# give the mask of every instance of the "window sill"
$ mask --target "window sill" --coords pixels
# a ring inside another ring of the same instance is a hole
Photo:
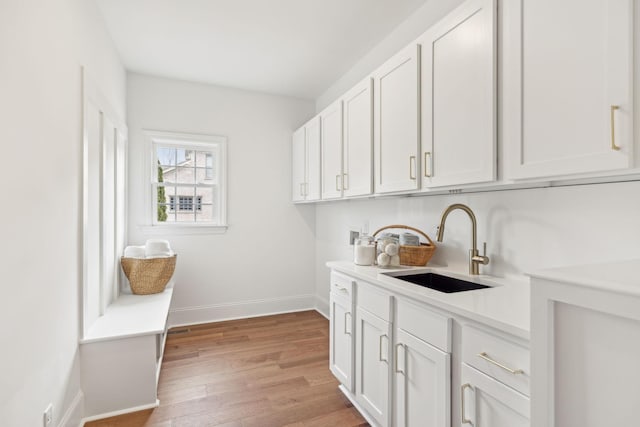
[[[157,225],[138,225],[138,229],[145,234],[150,235],[197,235],[220,234],[226,233],[229,225],[215,225],[193,224],[173,224],[169,225],[161,224]]]

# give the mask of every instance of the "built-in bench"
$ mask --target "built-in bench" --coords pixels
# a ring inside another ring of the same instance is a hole
[[[154,407],[158,406],[157,389],[159,375],[166,338],[168,314],[173,292],[173,282],[162,293],[147,295],[122,294],[107,307],[103,316],[99,317],[80,341],[81,378],[85,402],[85,421],[91,420]]]

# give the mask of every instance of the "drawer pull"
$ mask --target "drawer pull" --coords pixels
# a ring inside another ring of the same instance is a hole
[[[347,320],[347,316],[351,317],[351,313],[349,312],[345,312],[344,317],[344,334],[349,335],[351,335],[351,332],[347,330],[347,324],[348,326]]]
[[[396,344],[396,351],[395,358],[394,362],[395,368],[394,367],[395,372],[400,374],[405,375],[405,372],[401,369],[398,368],[398,361],[400,357],[399,354],[399,350],[400,348],[404,348],[404,345],[400,343],[398,344]]]
[[[379,336],[379,361],[382,362],[388,363],[388,360],[382,357],[382,344],[383,338],[387,338],[388,340],[388,336],[386,334]]]
[[[409,166],[409,170],[410,180],[415,180],[416,178],[415,172],[416,166],[416,156],[410,156]]]
[[[466,418],[465,401],[465,389],[467,388],[472,389],[472,388],[471,384],[467,383],[461,386],[461,424],[469,424],[473,425],[473,422],[469,419]]]
[[[610,108],[610,115],[611,145],[611,149],[617,151],[621,149],[621,147],[615,144],[615,111],[620,109],[620,106],[616,105],[611,105]]]
[[[348,294],[348,289],[344,287],[340,286],[336,284],[334,284],[335,288],[340,291]]]
[[[482,352],[478,354],[477,355],[477,356],[490,363],[514,375],[523,374],[525,372],[521,369],[513,369],[506,366],[490,358],[486,352]]]

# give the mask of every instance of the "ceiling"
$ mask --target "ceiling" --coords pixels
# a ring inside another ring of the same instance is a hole
[[[96,0],[125,67],[130,71],[191,81],[207,83],[309,99],[315,99],[397,26],[422,5],[427,0]]]

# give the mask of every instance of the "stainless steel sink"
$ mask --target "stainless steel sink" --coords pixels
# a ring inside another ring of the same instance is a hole
[[[449,277],[433,273],[422,273],[418,274],[414,274],[392,275],[392,277],[424,287],[425,287],[446,293],[452,293],[489,288],[490,286]]]

